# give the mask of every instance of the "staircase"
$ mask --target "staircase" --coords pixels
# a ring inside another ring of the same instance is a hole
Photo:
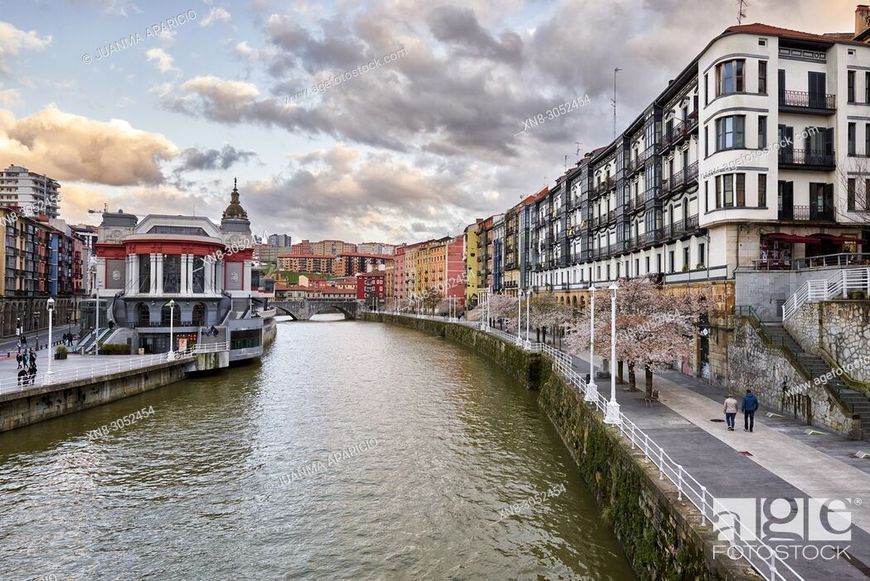
[[[94,351],[97,340],[104,342],[110,333],[114,332],[114,329],[102,328],[100,330],[99,338],[95,337],[95,331],[92,331],[80,340],[75,347],[76,352],[84,349],[83,353],[88,353]]]
[[[849,292],[860,291],[870,294],[870,267],[835,270],[831,272],[827,278],[807,281],[783,304],[782,320],[784,321],[791,317],[801,306],[807,303],[815,303],[839,298],[846,299]]]
[[[832,368],[823,358],[804,352],[800,346],[791,336],[781,323],[772,323],[766,322],[761,324],[764,332],[772,341],[790,352],[792,356],[800,365],[800,371],[809,375],[804,378],[811,382],[815,378],[822,377],[831,372]],[[831,378],[827,380],[826,388],[856,416],[861,417],[862,439],[866,440],[870,439],[870,398],[864,393],[851,388],[834,373]]]

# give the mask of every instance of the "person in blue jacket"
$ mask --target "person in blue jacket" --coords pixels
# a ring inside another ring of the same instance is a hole
[[[744,431],[753,432],[754,422],[754,415],[758,408],[759,404],[757,399],[750,389],[746,389],[746,395],[742,398],[741,407],[744,413]]]

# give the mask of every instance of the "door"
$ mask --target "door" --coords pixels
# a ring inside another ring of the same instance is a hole
[[[826,108],[825,98],[826,84],[826,77],[825,73],[815,72],[808,72],[808,79],[809,105],[812,108],[817,108],[822,109]]]
[[[786,104],[785,93],[786,89],[785,76],[785,69],[778,69],[778,84],[779,104]]]
[[[785,125],[779,125],[778,127],[779,147],[779,159],[781,163],[790,164],[794,163],[793,128]]]
[[[789,182],[780,180],[778,183],[778,218],[792,220],[794,215],[793,208],[793,182]]]

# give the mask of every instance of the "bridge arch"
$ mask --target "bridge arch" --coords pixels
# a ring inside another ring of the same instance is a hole
[[[354,320],[356,317],[355,312],[348,311],[348,308],[339,303],[333,303],[309,303],[309,316],[312,316],[324,313],[326,311],[334,310],[339,312],[344,315],[347,320]]]
[[[295,321],[301,320],[294,312],[283,306],[277,303],[272,303],[270,306],[275,308],[277,311],[281,311],[282,313],[291,317]]]

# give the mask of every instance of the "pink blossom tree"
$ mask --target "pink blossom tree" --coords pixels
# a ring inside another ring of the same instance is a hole
[[[635,370],[639,365],[645,369],[647,397],[653,396],[653,370],[690,357],[694,342],[694,323],[707,307],[701,292],[688,290],[680,297],[665,293],[662,289],[646,278],[620,280],[617,292],[616,341],[617,360],[628,364],[630,390],[636,390]],[[609,356],[611,345],[611,292],[602,287],[597,293],[595,315],[595,348],[597,353]],[[590,340],[588,306],[586,314],[570,325],[566,342],[569,351],[576,354],[588,351]]]

